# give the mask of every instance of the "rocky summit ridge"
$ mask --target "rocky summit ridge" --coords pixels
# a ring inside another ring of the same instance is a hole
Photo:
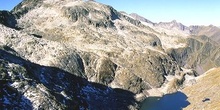
[[[184,24],[180,23],[175,20],[174,20],[170,22],[163,22],[155,23],[135,13],[131,13],[133,14],[128,14],[135,19],[140,21],[144,24],[151,27],[152,28],[157,31],[160,32],[167,33],[165,34],[171,35],[188,36],[193,35],[197,36],[204,35],[208,37],[214,41],[218,43],[220,42],[219,39],[220,32],[220,28],[216,26],[211,25],[207,26],[201,26],[195,25],[185,26]]]
[[[145,18],[138,19],[137,14],[130,15],[117,11],[113,7],[92,1],[70,0],[24,0],[10,12],[0,11],[0,59],[1,85],[3,89],[2,102],[5,109],[17,108],[22,109],[26,108],[33,109],[117,109],[139,109],[139,102],[148,97],[153,95],[152,90],[158,94],[155,95],[160,95],[175,92],[193,82],[188,77],[195,77],[214,67],[220,66],[220,46],[214,39],[219,39],[218,34],[218,27],[208,34],[203,35],[203,28],[199,27],[191,27],[198,30],[190,31],[197,34],[191,34],[185,33],[185,29],[189,28],[175,21],[171,22],[173,27],[167,27],[168,23],[153,24]],[[178,34],[172,32],[178,30]]]

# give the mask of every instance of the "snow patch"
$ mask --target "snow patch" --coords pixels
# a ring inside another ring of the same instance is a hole
[[[16,81],[11,84],[9,85],[15,88],[19,88],[20,87],[20,83],[22,82],[18,82]]]
[[[68,97],[66,93],[64,92],[66,91],[61,91],[60,94],[63,95],[66,99],[70,99],[72,98]]]
[[[9,70],[8,75],[11,77],[13,73],[10,71]]]

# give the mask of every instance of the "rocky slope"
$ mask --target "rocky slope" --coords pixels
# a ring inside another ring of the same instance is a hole
[[[189,45],[185,48],[171,49],[167,52],[178,62],[178,64],[186,68],[194,68],[198,74],[201,74],[210,69],[214,67],[218,67],[220,66],[219,62],[220,60],[220,56],[219,54],[220,50],[219,45],[212,41],[209,37],[205,36],[192,36],[192,38],[187,38],[187,45]]]
[[[2,14],[0,20],[1,68],[2,77],[4,92],[2,101],[5,108],[7,108],[14,103],[14,107],[23,108],[27,107],[37,109],[53,109],[53,107],[61,109],[138,109],[137,101],[140,101],[154,92],[161,94],[171,93],[177,91],[180,87],[184,86],[184,82],[188,80],[186,76],[194,77],[213,67],[220,66],[219,62],[220,56],[219,45],[211,40],[210,36],[188,36],[185,32],[179,31],[179,33],[167,33],[158,29],[164,24],[158,24],[158,28],[147,25],[128,14],[119,12],[110,6],[91,1],[67,0],[24,0],[8,14]],[[173,27],[165,30],[172,32],[174,28],[178,29],[182,28],[182,24],[173,22]],[[13,22],[12,27],[6,19],[9,15]],[[17,101],[13,101],[13,94],[19,97]]]
[[[182,67],[187,68],[191,68],[195,69],[197,73],[201,74],[210,69],[214,67],[216,67],[220,66],[218,62],[220,58],[219,53],[219,34],[220,30],[218,27],[214,26],[190,26],[188,27],[182,24],[175,21],[167,22],[153,23],[149,21],[144,20],[141,16],[134,14],[130,14],[132,17],[142,22],[146,25],[149,26],[160,33],[163,33],[168,35],[165,39],[161,38],[161,42],[165,42],[162,40],[168,40],[168,38],[174,39],[177,38],[179,42],[182,41],[184,46],[177,46],[177,45],[171,48],[164,48],[167,53]],[[179,39],[178,36],[182,36]],[[177,47],[179,48],[174,48]]]
[[[220,28],[212,25],[208,26],[190,26],[191,30],[192,30],[192,34],[197,35],[205,35],[210,37],[211,40],[212,38],[212,40],[217,42],[218,44],[220,41],[220,37],[219,39],[220,33]]]
[[[128,91],[118,89],[114,89],[100,84],[88,82],[82,75],[83,71],[82,62],[77,52],[72,49],[65,48],[62,44],[50,41],[37,38],[15,30],[14,29],[10,29],[0,24],[1,32],[0,66],[1,78],[1,103],[4,109],[83,109],[134,109],[136,102],[134,98],[134,94]],[[65,65],[66,67],[62,69],[52,66],[53,64],[58,66],[58,62],[60,66],[61,65]],[[67,62],[65,58],[63,61],[62,55],[67,57],[71,54]],[[72,71],[70,72],[65,71],[65,68],[71,68]],[[46,64],[51,65],[46,67]],[[68,67],[69,64],[72,67]],[[132,105],[132,107],[128,107]]]
[[[160,87],[165,81],[164,75],[179,73],[179,68],[169,55],[164,52],[160,39],[155,35],[152,29],[143,25],[138,21],[118,12],[111,7],[94,2],[73,1],[53,2],[49,0],[46,0],[39,6],[31,8],[29,11],[18,19],[18,26],[26,33],[39,36],[46,39],[66,44],[64,45],[69,48],[75,48],[81,51],[80,56],[85,67],[85,72],[84,76],[90,81],[97,82],[113,87],[122,88],[136,93],[140,93],[147,89],[154,87]],[[18,12],[20,12],[19,8],[15,8],[13,12],[16,15],[20,16]],[[53,66],[65,68],[58,64]],[[71,70],[66,69],[66,71],[71,72]]]

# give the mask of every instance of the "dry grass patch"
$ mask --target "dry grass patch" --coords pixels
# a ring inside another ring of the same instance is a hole
[[[191,104],[183,110],[220,110],[220,74],[220,68],[216,68],[218,69],[213,69],[209,71],[198,79],[196,84],[192,86],[186,87],[183,91],[188,97],[188,99]]]

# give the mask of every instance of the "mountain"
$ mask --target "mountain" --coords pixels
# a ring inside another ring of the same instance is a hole
[[[219,44],[220,40],[220,36],[219,38],[220,34],[220,28],[212,25],[208,26],[190,26],[191,30],[192,30],[192,34],[197,35],[204,35],[208,36],[214,41],[218,42]]]
[[[175,20],[174,20],[170,22],[164,22],[154,23],[139,15],[135,13],[131,13],[133,14],[130,14],[133,18],[142,22],[146,25],[149,26],[155,30],[159,32],[163,32],[169,35],[174,35],[189,36],[193,35],[197,36],[201,36],[203,35],[207,36],[212,40],[218,43],[220,42],[220,28],[216,26],[211,25],[209,26],[197,26],[199,25],[186,26],[181,23],[179,23]]]
[[[17,25],[25,32],[32,35],[42,36],[42,38],[58,42],[63,43],[70,48],[75,48],[80,51],[83,51],[81,55],[85,68],[85,76],[91,81],[99,82],[104,84],[131,90],[136,93],[140,93],[142,89],[149,88],[149,85],[141,81],[146,79],[150,84],[150,86],[159,87],[163,84],[164,81],[163,74],[170,74],[170,71],[151,68],[155,65],[159,65],[158,69],[163,67],[162,62],[174,68],[179,68],[174,65],[171,58],[166,54],[165,54],[160,41],[156,35],[148,33],[153,30],[144,26],[138,21],[116,11],[116,10],[109,6],[90,1],[86,2],[80,1],[69,2],[67,1],[55,3],[48,0],[45,4],[49,3],[54,5],[43,5],[37,8],[34,8],[28,11],[25,15],[20,17]],[[136,85],[130,85],[124,86],[131,81],[128,78],[132,76],[136,80],[140,80],[138,89]],[[151,57],[151,59],[147,59],[147,56],[159,53],[157,56]],[[152,65],[145,65],[146,60],[150,62],[153,62]],[[147,77],[147,73],[154,73],[151,78]],[[19,16],[19,10],[14,10],[14,14]],[[102,67],[111,68],[107,71]],[[169,59],[172,63],[168,64]],[[67,69],[65,70],[71,72],[71,70]],[[156,62],[153,60],[159,60]],[[137,60],[130,60],[135,59]]]
[[[143,22],[146,22],[153,25],[156,24],[151,21],[135,13],[130,13],[132,14],[128,14],[135,19],[139,20]]]
[[[3,109],[78,109],[110,109],[132,109],[135,105],[136,101],[134,98],[135,94],[124,90],[111,88],[100,84],[87,81],[84,76],[84,71],[82,59],[79,55],[79,52],[72,48],[71,49],[60,43],[39,38],[17,30],[6,27],[0,24],[1,34],[0,40],[1,38],[0,52],[1,92],[1,100]],[[128,106],[134,105],[131,107]]]
[[[174,21],[170,23],[159,23],[157,24],[135,14],[130,15],[116,10],[113,7],[92,1],[74,0],[41,0],[24,0],[7,14],[2,14],[0,20],[0,42],[1,48],[0,59],[1,63],[0,68],[1,73],[5,73],[1,76],[2,86],[4,89],[2,102],[5,109],[15,108],[22,109],[27,108],[31,109],[52,109],[56,108],[61,109],[139,109],[141,103],[147,96],[160,95],[176,92],[187,85],[190,80],[188,77],[195,77],[214,67],[220,66],[220,49],[219,44],[212,40],[213,37],[206,35],[189,34],[188,31],[190,28]],[[12,16],[9,22],[4,18]],[[11,21],[15,21],[13,25],[9,25]],[[18,96],[17,100],[13,99]],[[190,31],[196,33],[197,31]]]
[[[175,20],[174,20],[170,22],[165,22],[153,23],[152,21],[148,20],[145,18],[135,13],[131,13],[133,14],[130,14],[130,16],[137,20],[141,21],[143,24],[152,28],[156,31],[160,33],[161,33],[161,32],[166,34],[169,35],[176,35],[185,36],[189,36],[191,32],[189,27],[186,26],[180,23],[179,23]]]

